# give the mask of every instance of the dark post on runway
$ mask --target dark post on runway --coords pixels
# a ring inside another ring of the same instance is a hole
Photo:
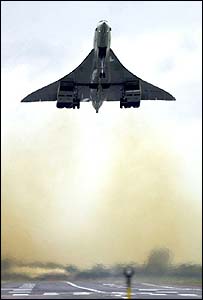
[[[131,281],[133,274],[134,276],[134,271],[132,267],[126,267],[124,270],[124,274],[126,278],[127,290],[127,298],[130,299],[131,299]]]

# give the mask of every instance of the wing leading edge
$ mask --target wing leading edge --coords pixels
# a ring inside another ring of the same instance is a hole
[[[161,100],[172,101],[176,99],[173,96],[164,90],[149,83],[136,76],[125,68],[110,48],[110,61],[109,63],[110,81],[106,90],[108,90],[107,95],[108,93],[107,101],[119,101],[123,98],[129,97],[130,102],[137,103],[135,107],[139,107],[138,103],[142,100]],[[58,101],[60,106],[60,101],[63,102],[63,90],[60,96],[58,91],[63,83],[68,83],[69,87],[65,86],[64,94],[71,91],[70,84],[74,84],[73,90],[77,89],[77,102],[74,104],[79,107],[79,101],[89,101],[90,89],[90,80],[93,69],[92,69],[94,57],[94,50],[91,51],[81,64],[77,68],[67,75],[56,81],[30,94],[20,101],[23,102],[52,101]],[[131,107],[126,104],[126,107]],[[61,96],[61,100],[58,97]]]
[[[161,100],[172,101],[176,100],[172,95],[164,90],[145,81],[135,75],[126,69],[119,60],[116,56],[112,50],[110,50],[110,71],[111,81],[112,85],[110,87],[109,96],[110,94],[109,101],[120,101],[121,91],[123,89],[125,89],[125,84],[128,83],[133,83],[136,85],[134,86],[138,85],[140,86],[136,89],[140,91],[140,100]]]
[[[60,80],[57,81],[52,83],[30,94],[20,101],[23,102],[29,102],[46,101],[56,101],[57,97],[57,93],[59,82]]]
[[[87,82],[87,78],[90,78],[91,72],[92,71],[93,55],[94,50],[91,50],[91,51],[81,64],[74,70],[72,72],[56,81],[40,89],[39,89],[25,97],[25,98],[20,101],[23,102],[27,102],[48,101],[56,101],[57,99],[58,91],[60,83],[60,82],[64,81],[73,82],[77,85],[77,83],[81,83],[82,87],[86,92],[87,95],[87,87],[89,86]]]

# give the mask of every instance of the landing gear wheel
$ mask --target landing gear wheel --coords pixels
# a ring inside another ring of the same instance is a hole
[[[64,108],[64,104],[59,102],[57,102],[56,107],[60,109]]]
[[[100,72],[100,78],[105,78],[106,77],[105,74],[106,73]]]

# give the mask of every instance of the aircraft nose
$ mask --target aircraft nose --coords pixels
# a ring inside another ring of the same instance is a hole
[[[106,22],[104,20],[103,23],[101,25],[101,31],[105,32],[107,30],[108,26]]]

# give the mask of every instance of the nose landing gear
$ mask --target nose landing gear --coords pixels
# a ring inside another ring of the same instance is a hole
[[[104,72],[100,72],[100,78],[105,78],[106,77]]]

